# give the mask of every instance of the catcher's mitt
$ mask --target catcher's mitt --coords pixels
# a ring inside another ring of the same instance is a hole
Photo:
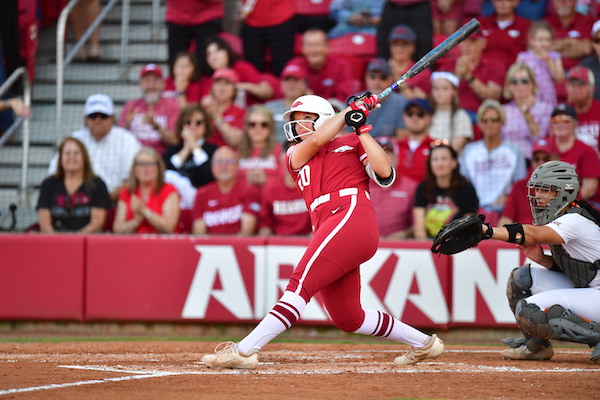
[[[482,225],[485,220],[485,215],[481,214],[462,217],[452,221],[448,224],[443,226],[434,239],[431,251],[436,254],[440,253],[448,255],[455,254],[477,245],[481,240],[489,238],[482,234]]]

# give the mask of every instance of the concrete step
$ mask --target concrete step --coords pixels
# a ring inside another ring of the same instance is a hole
[[[5,188],[15,187],[15,188],[19,187],[21,180],[21,167],[5,166],[0,170],[0,181]],[[48,165],[43,166],[30,166],[28,173],[28,181],[33,187],[38,187],[48,174]]]
[[[146,4],[133,2],[130,5],[130,24],[149,24],[152,22],[153,14],[152,1]],[[121,24],[122,16],[122,4],[116,4],[111,10],[104,21],[106,23]],[[164,4],[159,7],[158,15],[159,17],[159,21],[164,21],[164,18],[166,9]]]
[[[69,65],[65,70],[64,78],[66,82],[111,82],[115,81],[124,82],[137,85],[139,80],[139,72],[145,63],[122,65],[118,63],[81,63],[77,62]],[[36,66],[36,84],[52,82],[56,82],[56,64],[44,64]],[[159,63],[163,69],[164,75],[168,74],[168,67],[167,63]]]
[[[51,159],[55,152],[54,148],[49,146],[30,146],[29,153],[29,166],[48,166]],[[11,145],[0,147],[0,164],[11,164],[15,166],[21,166],[23,153],[21,145]]]
[[[90,95],[96,93],[104,93],[111,97],[115,103],[123,103],[129,100],[140,96],[139,88],[137,84],[126,84],[117,82],[105,83],[100,83],[91,82],[87,83],[80,83],[76,84],[68,83],[64,86],[63,98],[65,103],[80,104],[84,104],[86,98]],[[36,85],[33,98],[33,102],[56,103],[56,84],[40,83]]]
[[[38,221],[37,214],[35,208],[39,194],[36,191],[30,195],[28,204],[24,205],[19,202],[18,192],[17,192],[17,197],[7,197],[4,203],[4,194],[0,191],[0,228],[4,230],[8,229],[12,223],[9,211],[9,205],[13,204],[17,206],[15,214],[16,220],[15,232],[23,232]]]
[[[137,43],[130,43],[127,50],[127,62],[132,63],[148,63],[152,62],[159,63],[166,63],[168,56],[167,43],[160,41],[155,42]],[[113,63],[120,62],[121,51],[119,43],[102,45],[102,60],[98,64],[107,63]],[[37,59],[37,65],[46,65],[55,64],[56,50],[45,52],[39,52]],[[94,64],[89,62],[83,62],[73,61],[73,64],[81,63],[87,65]],[[66,51],[65,56],[73,46],[68,45]]]

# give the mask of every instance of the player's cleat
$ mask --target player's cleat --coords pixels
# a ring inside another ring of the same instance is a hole
[[[433,359],[435,358],[444,352],[444,345],[442,340],[438,338],[436,334],[433,334],[430,341],[426,346],[422,347],[413,347],[405,354],[396,358],[394,361],[395,364],[402,365],[412,365],[417,363],[426,359]]]
[[[597,363],[600,363],[600,343],[598,343],[594,346],[594,350],[593,350],[591,355],[590,356],[590,361]]]
[[[531,350],[524,344],[516,348],[505,349],[501,354],[504,359],[519,360],[550,360],[554,354],[554,349],[553,351],[552,345],[546,346],[541,346],[540,350],[534,351]]]
[[[249,369],[255,369],[258,365],[258,355],[254,354],[250,356],[244,356],[238,353],[235,342],[223,342],[216,346],[214,354],[203,355],[202,360],[208,367],[215,368],[226,368]]]

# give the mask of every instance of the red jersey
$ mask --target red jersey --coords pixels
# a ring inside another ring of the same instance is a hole
[[[287,167],[297,183],[305,200],[308,210],[315,199],[325,194],[335,192],[347,188],[357,188],[361,191],[369,191],[369,180],[362,162],[367,156],[356,134],[351,134],[335,138],[325,145],[302,167],[298,170],[292,170],[289,164],[289,159],[296,146],[289,147],[286,157]]]
[[[555,33],[555,39],[573,38],[578,39],[592,39],[591,32],[594,21],[591,17],[582,14],[576,13],[572,22],[567,26],[563,26],[558,16],[550,16],[545,19],[553,29]],[[565,71],[567,71],[572,67],[579,63],[580,59],[562,57],[563,66]]]
[[[573,147],[569,150],[563,153],[560,152],[553,141],[550,143],[552,151],[558,156],[560,161],[566,162],[572,165],[575,169],[581,180],[585,178],[600,178],[600,160],[595,150],[590,146],[577,139],[576,139]],[[594,202],[600,202],[600,184],[596,192],[596,193],[591,200]]]
[[[511,219],[513,222],[517,222],[523,224],[532,224],[533,220],[527,195],[527,185],[529,178],[525,178],[515,182],[506,199],[504,207],[501,215]]]
[[[592,100],[592,106],[586,113],[578,113],[577,116],[578,121],[575,130],[577,138],[597,151],[600,152],[600,100]]]
[[[202,97],[201,95],[202,89],[202,84],[198,81],[191,81],[185,91],[186,97],[188,103],[196,103],[200,101]],[[177,93],[175,89],[174,79],[171,77],[165,79],[165,84],[163,93],[163,97],[170,98],[177,98]]]
[[[269,227],[275,235],[287,236],[290,235],[308,235],[311,231],[310,215],[300,190],[295,186],[291,188],[285,185],[283,174],[289,173],[283,169],[274,179],[269,179],[262,189],[261,194],[261,207],[259,223],[259,227]]]
[[[397,177],[396,181],[390,187],[381,187],[375,184],[371,188],[371,201],[377,213],[377,219],[381,236],[388,236],[393,233],[407,229],[413,225],[412,214],[414,200],[414,196],[417,183],[412,180],[401,177]]]
[[[242,129],[246,111],[242,108],[232,105],[223,113],[223,121],[235,127]],[[216,123],[214,127],[215,129],[213,135],[206,142],[212,143],[218,146],[226,145],[227,144],[221,133]]]
[[[168,183],[165,183],[157,194],[153,191],[145,202],[147,208],[157,214],[162,215],[162,211],[163,205],[169,195],[177,192],[174,186]],[[130,220],[134,218],[134,213],[131,207],[131,194],[128,187],[124,187],[119,194],[119,200],[124,202],[127,206],[126,216],[126,220]],[[155,227],[146,220],[148,219],[144,219],[137,229],[135,233],[158,233]],[[133,194],[142,199],[139,188],[136,188]]]
[[[296,2],[293,0],[244,0],[244,4],[243,7],[250,3],[254,3],[254,5],[244,21],[244,23],[250,26],[259,28],[275,26],[285,22],[292,18],[296,13]]]
[[[505,70],[503,70],[503,65],[493,60],[489,60],[486,58],[482,58],[480,62],[473,72],[473,76],[482,82],[486,84],[493,82],[497,84],[502,88],[504,85]],[[458,88],[459,96],[459,100],[462,108],[472,111],[477,111],[482,102],[482,101],[465,80],[461,80]]]
[[[504,68],[508,69],[515,61],[518,53],[527,49],[528,33],[531,22],[524,18],[515,15],[511,24],[503,29],[499,26],[495,15],[491,15],[487,17],[480,17],[481,26],[480,31],[486,39],[487,44],[482,56],[490,60],[503,63]]]
[[[166,6],[165,21],[180,25],[184,25],[188,26],[201,24],[214,19],[222,19],[224,15],[224,5],[223,1],[207,0],[168,0]]]
[[[259,193],[257,188],[243,181],[238,179],[230,192],[226,193],[221,192],[216,182],[212,182],[199,188],[196,195],[193,211],[193,220],[202,218],[206,225],[208,234],[236,234],[240,232],[242,215],[244,213],[248,213],[258,217],[260,210],[259,197]]]
[[[420,145],[416,148],[414,152],[410,149],[408,137],[398,141],[398,163],[396,168],[399,176],[405,177],[409,178],[418,183],[425,179],[426,173],[427,159],[430,153],[431,145],[434,141],[432,138],[427,135],[423,140]]]
[[[281,151],[281,144],[276,145],[271,154],[266,157],[261,157],[261,149],[256,148],[252,150],[251,156],[247,158],[241,158],[239,163],[240,169],[240,176],[244,179],[246,179],[247,170],[262,170],[265,174],[268,180],[277,176],[280,172],[280,167],[279,162]]]
[[[305,57],[301,56],[291,60],[287,65],[297,65],[304,70],[308,71],[307,80],[309,88],[317,95],[327,98],[335,98],[343,102],[345,102],[349,96],[354,93],[354,83],[352,77],[352,73],[349,64],[338,58],[329,55],[325,64],[320,70],[311,69]]]

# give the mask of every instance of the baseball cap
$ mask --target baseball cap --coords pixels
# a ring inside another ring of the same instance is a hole
[[[432,114],[432,110],[431,106],[427,100],[420,98],[413,98],[407,102],[404,108],[404,112],[405,111],[411,107],[416,107],[420,108],[429,114]]]
[[[380,136],[375,138],[376,142],[380,144],[380,145],[385,151],[389,151],[395,154],[397,154],[397,147],[396,140],[393,138],[386,136]]]
[[[397,25],[391,29],[388,39],[388,43],[396,40],[403,40],[409,42],[416,42],[416,35],[414,31],[409,26],[400,24],[402,25]]]
[[[553,155],[553,151],[551,150],[550,145],[548,141],[544,139],[539,139],[534,142],[532,148],[532,154],[539,152],[542,152],[546,154],[551,156]]]
[[[567,74],[567,80],[577,80],[581,81],[585,83],[595,83],[590,80],[594,78],[589,76],[593,74],[589,69],[585,67],[580,65],[576,65],[569,70]]]
[[[380,58],[373,58],[368,64],[366,71],[368,73],[370,73],[374,71],[379,71],[386,75],[391,75],[391,70],[388,63],[386,59]]]
[[[307,74],[305,69],[298,65],[287,65],[283,70],[281,74],[281,78],[284,79],[291,77],[298,79],[302,79],[302,80],[306,79]]]
[[[218,79],[224,79],[230,82],[231,83],[237,83],[239,82],[239,78],[237,73],[232,69],[228,68],[223,68],[215,71],[213,75],[213,81],[216,81]]]
[[[561,103],[556,105],[552,112],[551,117],[553,117],[557,115],[565,115],[569,116],[575,120],[577,120],[577,115],[574,109],[570,106],[564,103]]]
[[[152,63],[146,65],[141,69],[140,74],[140,78],[141,78],[149,74],[153,74],[162,79],[163,75],[162,69],[158,64]]]
[[[108,95],[104,94],[92,94],[86,99],[84,112],[85,116],[88,116],[95,113],[99,113],[111,116],[114,114],[114,104],[112,99]]]
[[[450,72],[444,71],[434,71],[436,72],[432,72],[431,76],[430,81],[433,82],[438,79],[443,79],[448,80],[453,86],[458,87],[460,82],[459,78],[457,76]]]
[[[591,33],[593,37],[595,35],[599,30],[600,32],[600,20],[597,20],[593,25]]]

